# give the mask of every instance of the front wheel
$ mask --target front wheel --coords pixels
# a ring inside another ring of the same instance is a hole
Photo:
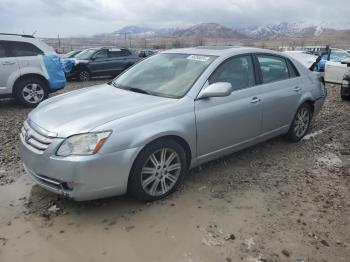
[[[47,84],[43,81],[41,79],[35,78],[27,78],[20,80],[16,85],[14,95],[15,99],[21,104],[30,107],[35,107],[41,102],[48,97],[48,91]]]
[[[91,79],[91,75],[89,71],[85,69],[82,69],[78,71],[78,77],[77,75],[78,80],[82,82],[89,81]]]
[[[295,115],[292,123],[286,137],[289,141],[293,142],[297,142],[301,140],[307,133],[310,127],[312,116],[312,111],[311,106],[307,103],[305,103],[299,107]]]
[[[145,147],[136,159],[130,174],[128,189],[129,193],[136,198],[143,201],[154,201],[165,197],[175,191],[182,182],[184,176],[187,170],[186,155],[185,151],[179,144],[172,140],[164,139],[155,142]]]

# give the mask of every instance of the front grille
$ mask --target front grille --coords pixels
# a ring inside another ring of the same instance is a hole
[[[50,137],[41,133],[40,133],[30,126],[26,120],[21,130],[20,139],[21,137],[22,142],[28,149],[37,154],[43,154],[48,147],[53,141]]]

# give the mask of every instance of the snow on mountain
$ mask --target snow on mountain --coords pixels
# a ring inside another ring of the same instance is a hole
[[[251,37],[257,39],[272,39],[282,37],[288,37],[309,35],[319,36],[326,30],[330,29],[339,30],[344,30],[350,28],[350,22],[338,23],[331,22],[327,21],[328,22],[320,22],[316,23],[310,22],[293,22],[289,23],[285,22],[260,26],[256,26],[244,28],[239,29],[238,31]]]
[[[175,31],[172,36],[183,37],[193,37],[214,38],[222,38],[239,39],[243,39],[250,38],[245,35],[237,31],[219,24],[215,23],[202,23],[190,27],[185,29]]]

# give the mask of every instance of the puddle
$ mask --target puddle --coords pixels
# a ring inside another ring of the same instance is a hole
[[[243,227],[252,212],[256,213],[263,204],[259,202],[258,198],[254,198],[253,203],[243,196],[231,204],[243,206],[255,206],[257,210],[246,209],[230,210],[222,199],[211,199],[207,195],[205,202],[201,201],[204,194],[210,194],[210,192],[195,190],[187,190],[173,196],[166,200],[147,205],[125,197],[109,199],[105,205],[99,205],[88,207],[86,203],[71,203],[72,207],[64,208],[67,214],[53,217],[48,220],[38,214],[25,214],[28,210],[23,203],[39,198],[34,194],[41,194],[45,195],[46,191],[32,184],[25,176],[13,183],[0,188],[0,237],[6,238],[6,242],[0,248],[0,261],[24,261],[28,262],[67,261],[159,261],[215,261],[220,257],[225,260],[224,251],[235,243],[226,243],[224,236]],[[220,246],[209,247],[203,243],[202,239],[208,235],[206,228],[210,225],[215,221],[215,225],[220,228]],[[219,211],[225,209],[225,216]],[[46,197],[55,197],[49,193]],[[239,247],[239,239],[235,244]]]

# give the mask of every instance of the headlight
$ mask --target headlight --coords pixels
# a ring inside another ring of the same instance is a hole
[[[74,135],[70,137],[66,138],[59,148],[56,153],[57,156],[82,155],[92,155],[97,153],[101,148],[111,133],[110,131],[104,131],[106,132],[101,132],[89,133]]]

